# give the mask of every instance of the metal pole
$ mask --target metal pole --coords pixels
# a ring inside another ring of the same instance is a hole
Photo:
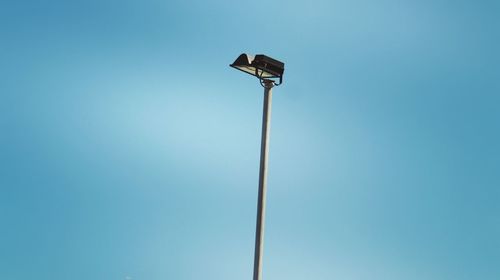
[[[272,89],[274,86],[274,82],[266,80],[263,81],[264,89],[264,97],[263,114],[262,127],[261,150],[260,161],[259,180],[258,203],[256,229],[254,267],[253,280],[262,280],[262,261],[264,238],[264,232],[266,200],[267,176],[267,169],[269,145],[269,137],[271,113],[272,93]]]

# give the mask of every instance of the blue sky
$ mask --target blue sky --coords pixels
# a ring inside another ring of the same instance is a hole
[[[499,3],[495,1],[320,1],[129,1],[84,1],[5,1],[0,4],[0,276],[4,279],[131,279],[135,280],[178,279],[251,279],[252,269],[262,102],[262,89],[257,80],[227,67],[242,52],[263,53],[286,62],[285,83],[274,90],[264,268],[264,279],[429,280],[500,279],[500,105]]]

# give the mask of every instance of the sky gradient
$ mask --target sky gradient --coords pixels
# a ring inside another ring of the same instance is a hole
[[[312,0],[308,1],[162,1],[154,0],[22,1],[0,2],[0,271],[1,279],[76,280],[167,280],[224,280],[251,279],[252,273],[263,89],[257,80],[227,66],[242,52],[265,54],[285,62],[284,84],[274,89],[270,150],[263,279],[312,280],[499,280],[500,276],[500,7],[499,1]]]

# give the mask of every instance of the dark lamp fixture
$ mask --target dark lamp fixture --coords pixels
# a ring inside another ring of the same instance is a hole
[[[275,79],[279,79],[279,83],[275,84],[278,85],[282,83],[283,76],[284,70],[284,63],[269,57],[261,54],[253,56],[244,53],[239,56],[230,66],[239,70],[257,77],[261,80],[261,84],[265,80]]]

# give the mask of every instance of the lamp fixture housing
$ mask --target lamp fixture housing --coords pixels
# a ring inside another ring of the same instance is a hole
[[[284,63],[272,58],[265,55],[259,54],[254,56],[244,53],[243,52],[230,66],[244,72],[254,76],[260,79],[262,84],[262,80],[278,79],[279,81],[278,85],[282,83],[284,70]]]

